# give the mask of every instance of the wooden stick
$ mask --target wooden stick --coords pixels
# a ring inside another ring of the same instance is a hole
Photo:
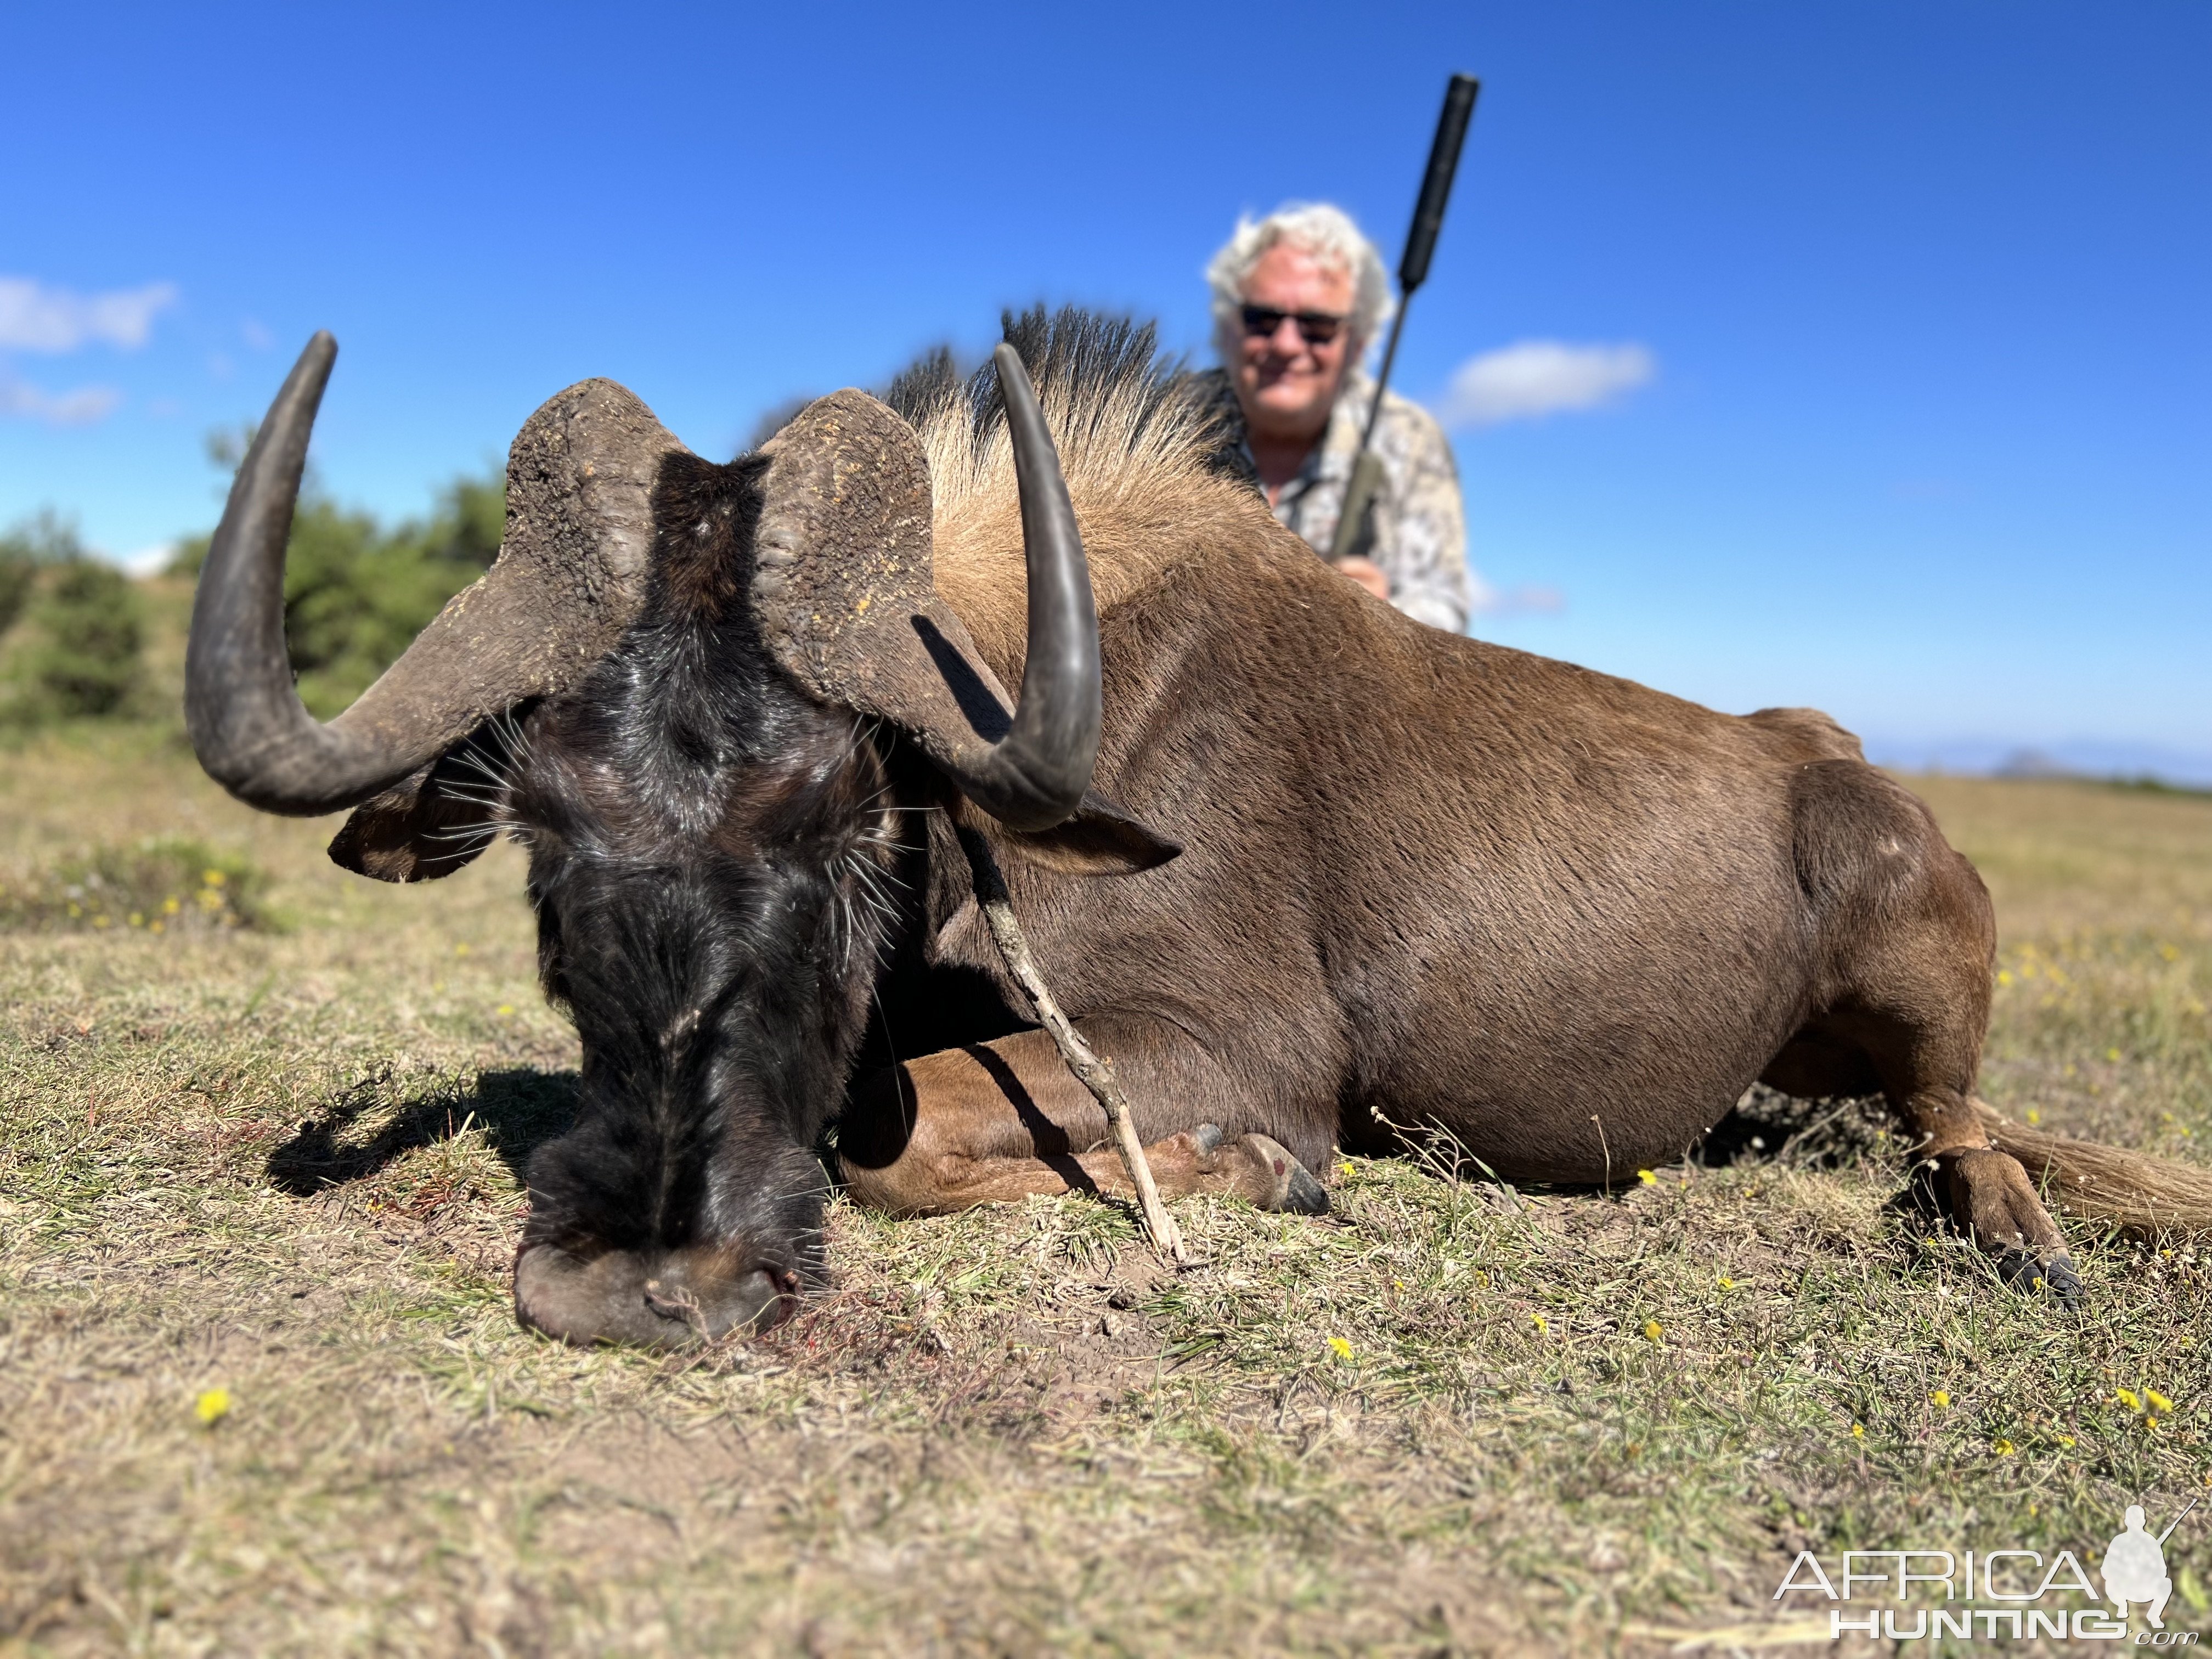
[[[978,833],[963,827],[959,835],[970,861],[977,899],[999,951],[1011,974],[1033,1002],[1042,1024],[1052,1036],[1065,1064],[1097,1101],[1113,1132],[1117,1150],[1138,1196],[1139,1209],[1156,1249],[1182,1266],[1191,1260],[1176,1224],[1162,1200],[1125,1097],[1119,1086],[1109,1059],[1095,1052],[1069,1021],[1048,988],[1013,911],[1004,880],[987,843]]]

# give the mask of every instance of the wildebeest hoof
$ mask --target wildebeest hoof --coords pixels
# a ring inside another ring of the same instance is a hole
[[[1260,1164],[1269,1188],[1266,1201],[1255,1200],[1258,1207],[1273,1211],[1311,1215],[1327,1214],[1330,1206],[1325,1188],[1285,1149],[1266,1135],[1249,1134],[1243,1138],[1243,1148]]]
[[[1201,1156],[1209,1156],[1218,1151],[1224,1140],[1224,1133],[1218,1124],[1209,1122],[1200,1124],[1191,1132]]]
[[[1942,1192],[1954,1215],[1966,1223],[1977,1243],[1995,1258],[2001,1277],[2023,1290],[2041,1287],[2063,1300],[2079,1293],[2080,1279],[2067,1255],[2064,1238],[2015,1158],[1992,1147],[1943,1154],[1936,1158]]]
[[[2063,1252],[2042,1259],[2027,1249],[2013,1249],[2002,1252],[1996,1264],[2001,1279],[2015,1289],[2029,1293],[2042,1292],[2059,1301],[2069,1303],[2078,1300],[2083,1284],[2071,1259]]]
[[[1329,1212],[1330,1204],[1327,1192],[1316,1178],[1302,1165],[1293,1162],[1291,1172],[1290,1188],[1284,1208],[1292,1212],[1309,1215],[1321,1215]]]

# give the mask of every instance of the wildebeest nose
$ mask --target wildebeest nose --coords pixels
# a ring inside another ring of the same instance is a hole
[[[665,1347],[718,1339],[740,1330],[763,1331],[794,1312],[803,1284],[795,1271],[763,1266],[744,1267],[720,1250],[604,1251],[585,1256],[550,1243],[526,1249],[516,1262],[516,1301],[523,1322],[571,1343],[619,1340]]]
[[[688,1291],[680,1288],[672,1293],[668,1292],[659,1280],[651,1280],[645,1285],[641,1299],[647,1309],[660,1317],[690,1324],[697,1319],[700,1311],[697,1298]]]

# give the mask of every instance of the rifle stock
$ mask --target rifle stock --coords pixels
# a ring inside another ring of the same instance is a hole
[[[1371,558],[1374,543],[1373,506],[1383,479],[1380,458],[1364,446],[1357,456],[1347,483],[1340,517],[1331,544],[1329,562],[1340,564],[1351,558]]]

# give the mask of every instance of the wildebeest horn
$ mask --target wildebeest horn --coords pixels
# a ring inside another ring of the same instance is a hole
[[[206,770],[241,801],[269,811],[309,817],[356,804],[404,778],[514,703],[571,686],[617,641],[641,603],[652,544],[651,491],[662,459],[682,448],[632,394],[606,380],[580,382],[541,406],[514,440],[507,471],[508,527],[499,557],[482,579],[454,599],[374,684],[330,725],[318,724],[301,703],[293,684],[283,629],[283,556],[314,416],[337,349],[331,334],[316,333],[284,383],[238,475],[199,580],[186,658],[186,717],[195,750]]]
[[[1088,570],[1073,509],[1049,433],[1024,368],[1012,346],[1001,343],[994,351],[1015,462],[1027,572],[1027,636],[1020,697],[1011,729],[955,781],[991,814],[1017,830],[1048,828],[1073,814],[1092,778],[1103,725],[1103,690],[1097,622]]]
[[[1016,461],[1028,582],[1028,633],[1020,699],[1015,708],[961,621],[936,592],[932,574],[932,496],[927,466],[915,430],[880,401],[854,390],[830,394],[805,409],[770,443],[752,593],[765,638],[786,669],[818,696],[885,717],[908,732],[971,800],[1012,829],[1035,832],[1059,824],[1078,811],[1095,766],[1102,726],[1102,678],[1095,604],[1074,515],[1046,425],[1018,355],[1003,343],[994,354]]]

